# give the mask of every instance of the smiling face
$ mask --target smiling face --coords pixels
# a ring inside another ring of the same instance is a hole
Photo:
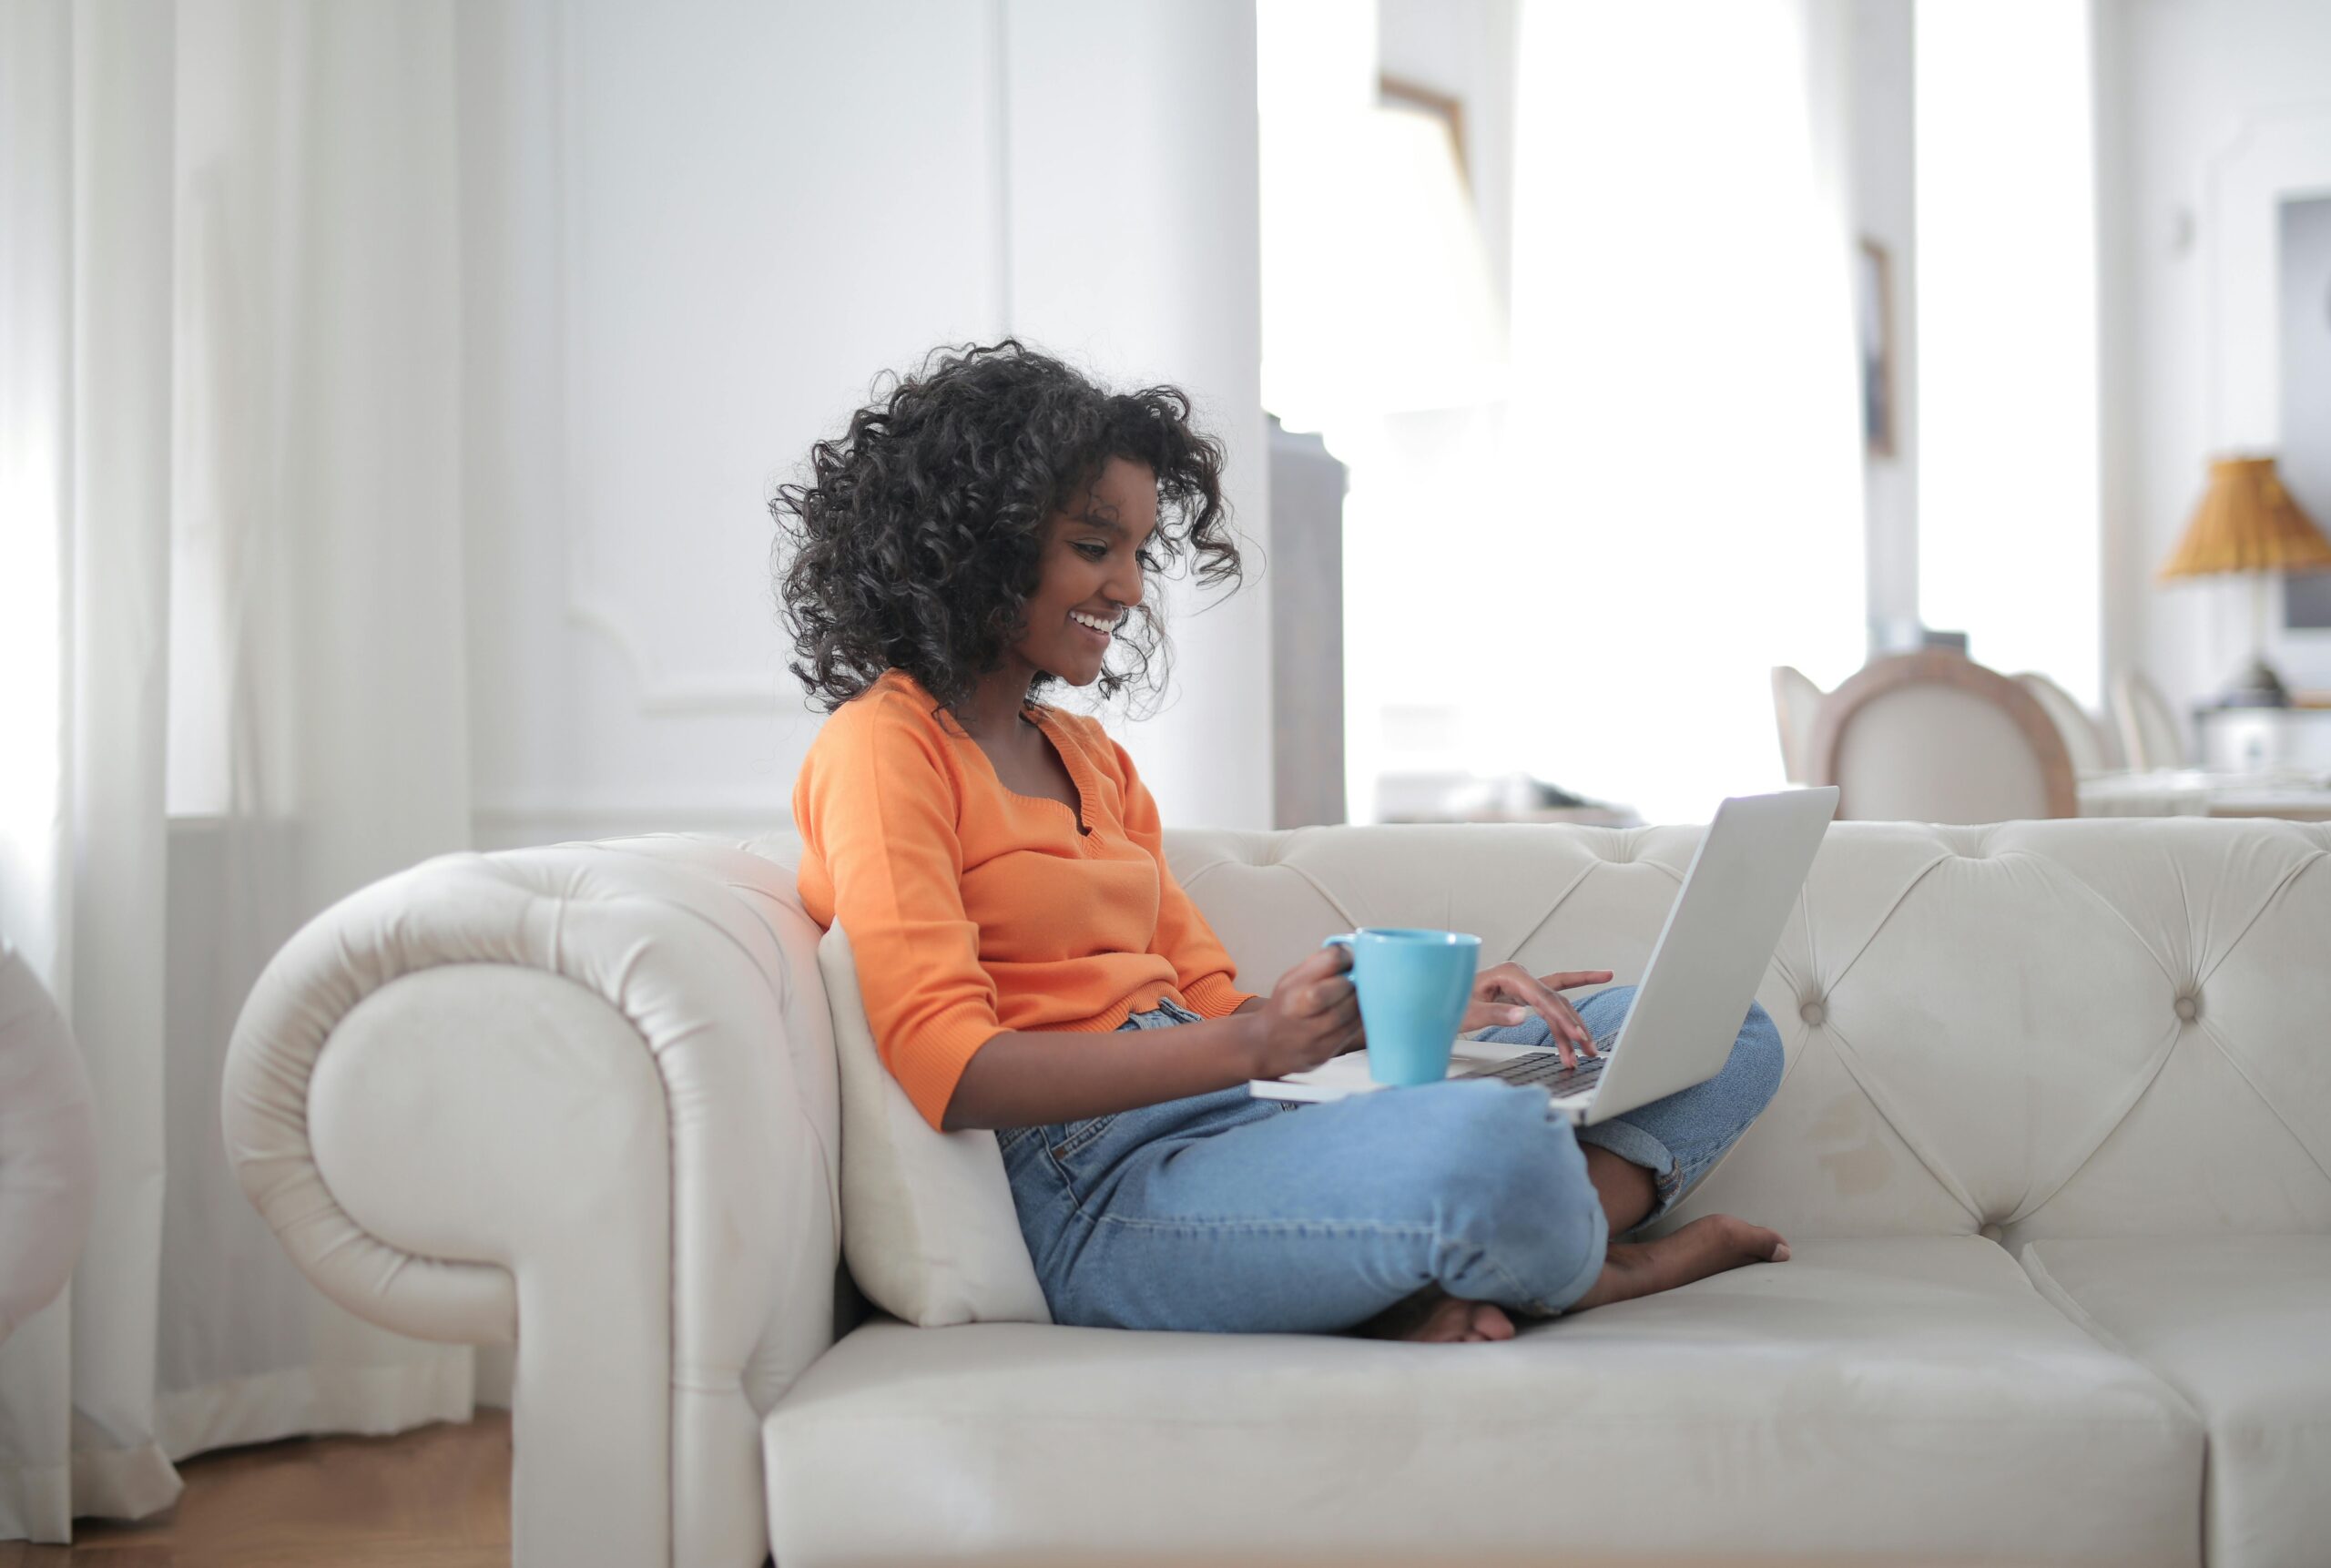
[[[1155,471],[1139,462],[1112,456],[1089,490],[1050,521],[1040,563],[1038,584],[1024,606],[1026,630],[1009,650],[1033,671],[1046,672],[1071,685],[1084,687],[1099,677],[1114,636],[1143,598],[1148,542],[1156,526],[1157,501]]]

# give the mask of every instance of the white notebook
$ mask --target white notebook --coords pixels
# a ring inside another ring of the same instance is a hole
[[[1257,1097],[1301,1101],[1328,1101],[1393,1086],[1377,1083],[1370,1075],[1364,1048],[1335,1057],[1321,1066],[1278,1079],[1250,1079],[1250,1094]],[[1462,1076],[1479,1068],[1491,1066],[1533,1052],[1532,1047],[1483,1042],[1460,1036],[1454,1044],[1449,1077]]]

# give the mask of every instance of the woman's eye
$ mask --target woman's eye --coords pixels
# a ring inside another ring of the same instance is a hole
[[[1074,547],[1088,560],[1098,562],[1105,559],[1111,547],[1095,540],[1074,542]],[[1159,569],[1157,558],[1150,549],[1145,546],[1135,553],[1137,565],[1145,572],[1153,572]]]

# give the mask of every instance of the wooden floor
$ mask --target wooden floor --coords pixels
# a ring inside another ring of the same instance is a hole
[[[0,1542],[0,1568],[504,1568],[509,1562],[510,1426],[506,1412],[488,1411],[464,1425],[441,1424],[388,1439],[303,1439],[198,1456],[178,1466],[186,1487],[173,1511],[157,1519],[126,1526],[81,1522],[70,1548]],[[1210,1553],[1174,1559],[1137,1552],[978,1558],[979,1568],[1263,1568],[1263,1563]],[[1547,1555],[1468,1552],[1461,1557],[1367,1558],[1372,1568],[1440,1568],[1457,1561],[1471,1568],[1545,1568]],[[1562,1554],[1564,1568],[1659,1568],[1661,1559]],[[1959,1560],[1892,1557],[1849,1560],[1867,1568],[1967,1568]],[[1268,1559],[1270,1568],[1348,1568],[1348,1553]],[[1735,1568],[1802,1568],[1798,1559],[1763,1556],[1727,1561]]]
[[[178,1466],[186,1488],[171,1512],[137,1524],[76,1523],[76,1544],[63,1548],[0,1541],[0,1568],[504,1568],[509,1562],[510,1430],[506,1412],[485,1411],[469,1424],[438,1424],[392,1438],[302,1439],[198,1456]]]

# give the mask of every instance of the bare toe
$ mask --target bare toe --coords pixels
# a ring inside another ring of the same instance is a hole
[[[1473,1302],[1444,1297],[1434,1304],[1423,1320],[1400,1337],[1421,1342],[1460,1342],[1471,1337]]]
[[[1404,1339],[1421,1342],[1482,1342],[1512,1339],[1516,1331],[1509,1316],[1495,1304],[1450,1297],[1437,1287],[1427,1287],[1351,1331],[1366,1337]]]
[[[1490,1341],[1510,1339],[1515,1336],[1515,1327],[1507,1314],[1493,1302],[1476,1302],[1472,1304],[1471,1320],[1472,1337],[1477,1339]]]

